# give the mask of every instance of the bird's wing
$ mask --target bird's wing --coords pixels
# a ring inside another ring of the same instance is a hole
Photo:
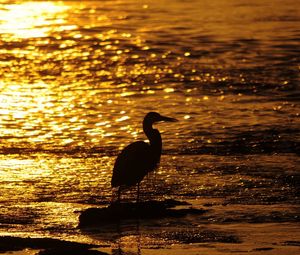
[[[124,148],[117,158],[114,166],[112,179],[111,183],[114,188],[121,185],[126,185],[130,186],[135,184],[141,181],[146,174],[155,167],[155,163],[153,162],[153,158],[151,148],[149,144],[139,141],[141,142],[136,142],[131,144]]]

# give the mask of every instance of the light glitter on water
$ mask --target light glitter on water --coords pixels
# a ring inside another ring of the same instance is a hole
[[[135,232],[126,233],[119,239],[127,249],[140,242],[146,254],[151,246],[165,252],[162,246],[180,245],[176,248],[185,250],[184,241],[176,239],[170,232],[187,228],[192,234],[219,230],[245,237],[240,248],[227,248],[227,250],[242,252],[266,247],[292,253],[298,246],[285,244],[299,242],[297,235],[277,238],[273,227],[267,228],[272,238],[263,243],[248,232],[256,224],[275,224],[283,234],[299,224],[299,118],[299,37],[300,7],[297,1],[289,0],[285,2],[264,0],[247,3],[239,0],[223,1],[151,1],[118,0],[112,1],[1,1],[0,6],[0,141],[0,232],[5,235],[32,236],[45,236],[111,245],[114,250],[116,243],[106,240],[101,233],[90,235],[77,229],[79,213],[86,208],[110,204],[112,197],[110,182],[115,157],[122,148],[133,141],[146,139],[142,131],[142,119],[148,111],[157,111],[164,115],[177,118],[179,122],[156,125],[163,137],[163,152],[160,168],[141,183],[142,199],[175,199],[189,201],[193,206],[211,209],[203,217],[176,224],[162,221],[165,235],[155,236],[150,234],[154,225],[141,227],[141,239],[137,241]],[[190,252],[226,250],[226,245],[219,242],[216,249],[194,244]],[[131,202],[135,199],[135,188],[127,191],[124,199]],[[256,241],[262,246],[256,247]]]

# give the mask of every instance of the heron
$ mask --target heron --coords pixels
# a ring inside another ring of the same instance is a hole
[[[162,139],[159,131],[151,126],[158,122],[176,122],[178,119],[163,116],[156,112],[148,112],[144,118],[143,123],[143,130],[145,134],[149,140],[149,144],[143,141],[138,141],[130,144],[123,149],[116,159],[113,170],[113,173],[111,181],[111,185],[113,188],[118,187],[118,202],[120,202],[121,190],[122,187],[128,187],[133,186],[137,184],[137,202],[139,201],[140,183],[145,176],[150,172],[156,169],[160,161],[162,150]]]

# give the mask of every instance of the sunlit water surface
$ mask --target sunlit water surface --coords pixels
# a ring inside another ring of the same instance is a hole
[[[155,111],[179,119],[178,123],[165,123],[157,125],[162,134],[164,150],[160,168],[142,182],[142,200],[170,198],[189,201],[196,207],[209,207],[210,211],[203,219],[194,220],[183,228],[196,228],[208,223],[239,233],[249,223],[289,222],[287,229],[277,227],[278,231],[289,232],[292,226],[299,226],[299,154],[300,10],[299,2],[295,0],[280,1],[275,0],[245,1],[236,0],[212,1],[201,0],[191,1],[167,0],[158,1],[111,0],[107,1],[2,1],[0,5],[0,134],[0,232],[6,235],[45,236],[99,243],[105,242],[80,232],[77,228],[79,212],[85,208],[108,204],[111,200],[110,180],[115,157],[124,146],[132,141],[145,138],[140,123],[147,111]],[[299,228],[292,236],[274,237],[279,247],[285,242],[299,240]],[[123,199],[134,200],[135,195],[133,190],[127,192]],[[141,245],[166,245],[145,239]],[[125,248],[136,241],[129,238],[123,240]]]

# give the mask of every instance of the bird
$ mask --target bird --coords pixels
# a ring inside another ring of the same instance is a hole
[[[142,141],[137,141],[132,143],[125,147],[117,157],[115,161],[111,182],[112,189],[118,187],[118,198],[117,202],[120,203],[121,187],[128,187],[133,186],[137,184],[137,202],[139,202],[139,197],[140,183],[145,176],[150,172],[155,170],[159,164],[162,151],[162,139],[159,131],[151,126],[158,122],[174,122],[178,121],[177,119],[163,116],[156,112],[148,112],[145,116],[143,120],[143,130],[149,141],[149,143]]]

